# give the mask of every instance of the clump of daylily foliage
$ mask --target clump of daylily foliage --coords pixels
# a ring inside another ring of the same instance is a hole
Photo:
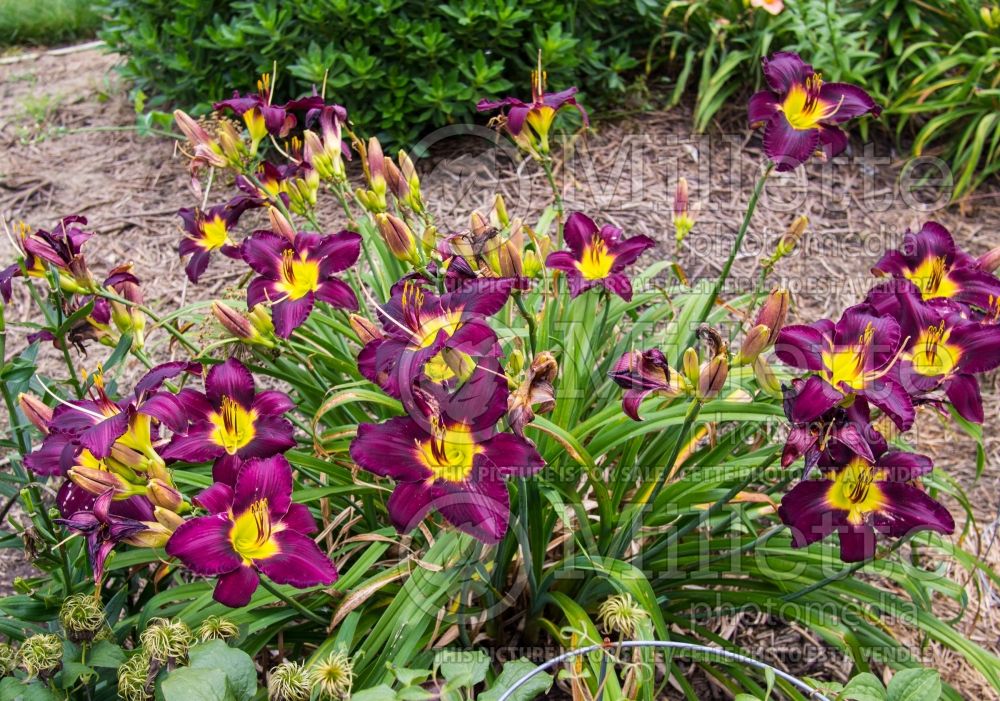
[[[938,494],[962,495],[902,441],[923,408],[955,419],[973,435],[985,419],[976,376],[1000,365],[1000,254],[968,255],[937,222],[907,234],[872,270],[883,279],[839,319],[787,326],[790,294],[767,280],[805,231],[799,217],[766,260],[757,290],[717,304],[768,176],[842,153],[849,141],[840,125],[880,109],[856,86],[826,82],[795,54],[777,53],[763,65],[769,89],[750,98],[749,125],[763,127],[763,173],[722,273],[707,290],[689,287],[678,260],[640,267],[656,240],[626,234],[594,212],[563,212],[559,194],[537,225],[528,225],[497,196],[458,229],[427,202],[413,158],[353,133],[346,110],[319,93],[274,105],[268,76],[253,93],[220,102],[211,120],[175,113],[199,205],[180,210],[180,251],[191,283],[198,283],[217,254],[233,260],[242,273],[227,294],[165,315],[150,307],[129,264],[118,265],[100,283],[88,267],[84,248],[98,245],[82,216],[67,216],[45,231],[18,224],[9,232],[24,253],[0,278],[5,303],[20,276],[45,318],[31,327],[30,346],[3,368],[16,448],[13,477],[28,518],[13,527],[49,578],[18,581],[18,594],[0,603],[12,617],[1,630],[25,651],[20,672],[5,661],[2,691],[24,685],[54,693],[179,700],[197,685],[203,697],[292,699],[498,698],[519,679],[554,651],[605,641],[613,663],[592,658],[569,666],[557,683],[575,698],[657,698],[669,684],[691,699],[694,692],[677,661],[654,667],[651,652],[614,653],[614,638],[731,645],[705,626],[704,613],[723,615],[753,604],[813,627],[830,646],[848,648],[858,666],[913,667],[871,611],[847,628],[842,616],[876,594],[849,586],[862,566],[918,589],[928,573],[893,566],[892,554],[903,546],[950,550],[955,521]],[[529,98],[479,104],[556,188],[556,120],[585,113],[571,89],[548,94],[540,66]],[[995,659],[932,617],[919,623],[926,635],[955,647],[998,688]],[[708,662],[706,670],[763,699],[765,680]],[[678,245],[697,224],[682,180],[673,214]],[[69,377],[44,379],[34,366],[40,344],[52,344]],[[65,599],[64,637],[34,638],[47,609]],[[523,649],[502,669],[482,652],[503,646]],[[880,610],[908,602],[879,589]],[[324,200],[337,205],[333,224],[320,217]],[[537,695],[554,682],[544,674],[530,688]],[[787,426],[777,441],[769,423],[778,416]],[[740,339],[721,331],[735,315]],[[850,565],[830,571],[833,552]],[[837,533],[839,549],[816,543]],[[808,601],[834,605],[815,614]]]

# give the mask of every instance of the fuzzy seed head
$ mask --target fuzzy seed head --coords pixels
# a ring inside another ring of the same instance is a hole
[[[183,660],[186,658],[188,650],[194,639],[193,633],[187,625],[180,621],[175,619],[153,618],[140,636],[141,645],[148,652],[151,659],[160,663]]]
[[[52,634],[39,634],[27,638],[20,647],[19,655],[22,668],[26,671],[29,678],[49,676],[60,667],[63,651],[63,641],[59,636]]]
[[[7,676],[17,667],[17,660],[18,652],[10,643],[0,643],[0,678]]]
[[[200,641],[204,642],[212,640],[228,640],[239,636],[239,629],[237,625],[230,620],[226,618],[218,616],[210,616],[202,622],[197,631],[197,636]]]
[[[313,682],[313,675],[302,663],[287,661],[272,669],[267,683],[269,701],[309,701],[312,692]]]
[[[638,623],[649,616],[637,603],[630,594],[626,593],[609,597],[599,608],[598,616],[603,628],[609,633],[618,632],[625,640],[635,637]]]
[[[314,689],[318,691],[318,698],[327,701],[337,701],[341,699],[348,698],[353,684],[353,667],[351,659],[343,652],[337,651],[332,653],[314,666],[312,670]]]
[[[151,662],[149,653],[144,649],[140,649],[118,668],[118,685],[117,692],[119,697],[125,701],[148,701],[153,698],[150,670]]]
[[[60,610],[59,620],[68,638],[74,642],[91,641],[106,625],[105,613],[102,602],[94,595],[81,593],[72,595],[65,599]]]

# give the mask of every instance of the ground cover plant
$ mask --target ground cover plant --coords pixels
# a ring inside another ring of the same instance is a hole
[[[46,576],[18,582],[18,594],[5,598],[2,694],[9,696],[123,698],[321,698],[500,698],[533,668],[528,660],[494,664],[489,652],[499,646],[602,647],[551,676],[537,675],[521,699],[555,686],[580,698],[660,698],[672,678],[675,693],[695,699],[686,658],[625,646],[629,640],[734,647],[705,627],[709,618],[738,610],[766,610],[852,656],[859,673],[846,690],[815,680],[827,697],[956,698],[895,639],[893,625],[909,625],[962,655],[997,688],[998,662],[930,611],[934,596],[964,597],[959,577],[930,569],[929,553],[952,556],[960,570],[997,577],[947,537],[956,526],[940,498],[963,495],[927,458],[907,450],[902,434],[928,410],[947,411],[974,436],[983,419],[975,377],[997,362],[997,254],[974,258],[959,250],[944,227],[930,221],[877,263],[881,283],[838,319],[786,327],[788,294],[766,279],[802,233],[797,221],[779,243],[756,291],[719,300],[768,175],[843,150],[850,121],[880,112],[875,102],[856,86],[823,82],[798,56],[779,52],[763,66],[768,86],[749,101],[749,124],[762,129],[767,160],[720,278],[693,289],[670,261],[644,266],[654,242],[626,234],[585,212],[563,212],[558,195],[540,221],[527,224],[500,199],[457,234],[437,231],[411,159],[353,133],[346,110],[319,95],[278,105],[263,78],[258,95],[218,104],[220,118],[199,122],[177,113],[201,202],[179,212],[188,274],[196,283],[218,255],[247,264],[237,297],[201,300],[160,317],[147,306],[140,281],[123,265],[97,276],[86,262],[92,242],[84,219],[70,215],[47,229],[10,228],[24,255],[0,276],[1,289],[27,284],[45,322],[3,332],[34,334],[32,346],[4,362],[4,390],[16,453],[3,492],[22,504],[32,524],[7,538],[29,547]],[[554,182],[553,123],[571,112],[587,117],[571,90],[548,94],[538,69],[529,98],[479,103],[500,129]],[[698,667],[733,693],[806,698],[788,679],[704,654]],[[41,376],[33,365],[41,343],[54,343],[68,366],[64,376]],[[680,184],[672,225],[679,237],[696,225]],[[320,196],[342,204],[342,221],[316,221]],[[150,366],[137,382],[117,382],[128,361]],[[898,671],[886,689],[867,671],[873,665]],[[351,190],[346,175],[360,166],[365,185]]]

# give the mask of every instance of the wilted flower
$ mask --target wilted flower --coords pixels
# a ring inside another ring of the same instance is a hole
[[[568,217],[564,227],[565,240],[570,250],[550,253],[545,262],[545,266],[566,272],[571,296],[575,297],[590,288],[599,285],[616,294],[626,301],[631,301],[632,287],[630,281],[622,272],[626,266],[632,264],[647,249],[655,246],[655,242],[647,236],[641,235],[623,239],[621,230],[608,224],[599,229],[593,220],[578,211]]]
[[[989,311],[1000,295],[1000,280],[985,270],[978,267],[977,260],[957,247],[949,231],[939,223],[931,221],[924,224],[920,231],[916,233],[906,230],[900,250],[887,251],[871,271],[877,275],[890,275],[897,278],[905,278],[915,284],[924,300],[945,300]]]
[[[506,378],[497,373],[479,369],[453,394],[440,385],[428,384],[419,394],[410,416],[393,418],[379,425],[361,424],[350,451],[355,462],[367,471],[396,480],[396,486],[387,504],[390,518],[399,532],[410,532],[433,508],[458,528],[487,543],[496,543],[506,535],[509,517],[509,497],[505,481],[508,476],[529,476],[544,466],[544,461],[529,442],[515,435],[496,432],[496,424],[507,409]]]
[[[508,97],[498,101],[482,100],[476,106],[479,112],[498,110],[502,110],[501,116],[493,118],[491,123],[504,130],[512,137],[519,147],[537,159],[547,157],[550,149],[549,134],[556,115],[565,108],[575,108],[580,114],[585,125],[589,125],[589,118],[586,111],[578,104],[575,98],[578,88],[572,87],[557,93],[545,93],[547,74],[542,70],[540,53],[538,67],[532,74],[532,91],[531,102],[527,103],[517,98]]]
[[[635,637],[639,623],[648,618],[648,614],[633,598],[629,593],[613,595],[603,602],[598,609],[598,617],[605,631],[610,633],[617,632],[625,639],[631,639]]]
[[[551,412],[555,406],[555,392],[553,384],[558,372],[558,365],[552,353],[544,351],[535,356],[525,374],[523,381],[508,398],[508,422],[512,431],[520,437],[524,437],[524,427],[533,421],[536,413],[540,414]]]
[[[751,128],[764,127],[763,141],[765,153],[779,171],[789,171],[802,164],[819,149],[828,157],[836,156],[846,148],[848,141],[847,136],[837,125],[868,113],[877,117],[882,110],[863,89],[846,83],[824,83],[821,77],[794,52],[777,52],[769,58],[762,58],[763,72],[770,89],[761,91],[752,96],[748,105],[748,117]]]
[[[61,218],[51,232],[40,230],[33,233],[22,223],[18,229],[18,237],[15,243],[21,248],[24,259],[24,268],[30,277],[45,277],[47,264],[59,271],[59,285],[65,292],[84,293],[95,291],[97,285],[88,269],[82,253],[82,246],[93,236],[93,232],[86,232],[79,225],[87,225],[87,218],[78,214]],[[9,304],[11,297],[11,280],[22,275],[21,263],[15,263],[0,272],[0,299]]]
[[[175,433],[169,444],[160,451],[164,459],[194,462],[217,460],[213,473],[215,479],[232,484],[243,460],[256,457],[267,457],[281,453],[295,445],[292,424],[281,415],[295,407],[287,394],[274,389],[256,393],[253,374],[238,359],[230,358],[223,363],[212,367],[205,378],[205,393],[186,388],[178,395],[182,400],[189,425],[186,431]]]
[[[643,400],[652,394],[670,398],[679,396],[690,390],[689,382],[677,372],[669,367],[668,361],[660,350],[655,348],[642,352],[635,350],[625,353],[615,364],[609,375],[614,382],[627,391],[623,395],[622,407],[624,412],[635,421],[641,421],[638,410]],[[697,381],[697,371],[694,380]]]
[[[59,636],[52,634],[37,634],[29,637],[21,643],[18,653],[21,667],[25,670],[29,678],[37,677],[48,678],[61,666],[63,653],[63,641]]]
[[[795,423],[808,423],[851,397],[862,396],[888,414],[901,430],[908,430],[914,420],[914,407],[910,397],[893,372],[902,350],[903,340],[898,322],[891,317],[879,316],[866,304],[846,309],[837,324],[825,319],[809,325],[786,326],[777,337],[775,348],[777,355],[785,364],[815,372],[805,383],[793,401],[790,416]]]
[[[358,310],[358,301],[351,287],[334,276],[356,263],[360,253],[361,236],[353,232],[343,231],[336,234],[324,236],[311,233],[298,233],[292,241],[271,232],[256,232],[243,242],[242,253],[245,261],[259,275],[250,284],[247,291],[247,307],[251,308],[259,304],[269,304],[276,334],[285,339],[308,318],[317,299],[338,308],[353,311]]]
[[[822,539],[835,532],[839,534],[841,559],[846,562],[856,562],[869,559],[874,555],[876,532],[893,537],[901,537],[916,531],[930,529],[946,535],[954,531],[954,522],[949,512],[918,486],[918,478],[932,470],[930,458],[896,450],[877,455],[874,464],[859,456],[853,457],[844,465],[821,466],[823,478],[802,480],[782,498],[779,514],[783,522],[791,528],[794,547],[802,547]]]
[[[195,642],[194,636],[190,628],[182,621],[178,619],[152,618],[147,626],[140,635],[140,642],[143,648],[148,654],[151,660],[162,664],[167,663],[181,663],[186,660],[190,646]]]
[[[318,698],[323,701],[339,701],[350,697],[354,676],[352,660],[343,652],[335,651],[312,666],[311,672],[314,683],[314,688],[318,694]]]
[[[167,545],[167,554],[179,559],[197,575],[219,577],[213,594],[215,600],[231,607],[241,607],[250,602],[262,573],[275,582],[303,588],[336,582],[337,572],[333,564],[309,536],[318,529],[307,507],[291,502],[292,485],[292,468],[282,455],[248,460],[237,474],[234,487],[218,481],[195,498],[197,503],[211,515],[191,519],[178,528]]]
[[[147,524],[141,521],[109,513],[114,491],[110,490],[97,498],[91,511],[78,511],[68,518],[57,519],[56,522],[86,537],[88,553],[95,581],[99,583],[103,580],[104,565],[110,552],[121,542],[127,542],[148,529]]]
[[[313,674],[300,662],[286,661],[276,666],[269,672],[267,680],[268,701],[309,701],[312,692],[313,682]]]
[[[199,640],[203,642],[214,640],[228,640],[238,637],[240,633],[239,626],[230,620],[224,617],[212,615],[203,620],[199,626],[196,633]]]

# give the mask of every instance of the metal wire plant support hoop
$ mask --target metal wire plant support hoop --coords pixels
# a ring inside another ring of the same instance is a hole
[[[648,641],[632,640],[609,645],[597,644],[568,651],[547,661],[519,679],[500,696],[498,701],[509,701],[517,690],[533,677],[572,658],[592,652],[629,648],[660,648],[703,653],[716,656],[723,659],[771,671],[780,678],[806,693],[808,698],[820,701],[830,701],[830,699],[801,680],[785,672],[765,663],[746,656],[713,647],[672,641]]]

